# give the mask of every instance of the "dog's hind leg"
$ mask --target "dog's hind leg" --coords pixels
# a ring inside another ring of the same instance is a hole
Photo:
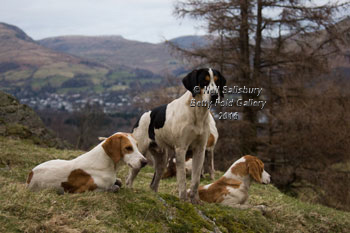
[[[168,150],[166,149],[163,150],[157,149],[157,151],[153,150],[152,153],[154,160],[154,166],[155,170],[153,178],[151,183],[150,186],[151,189],[156,192],[158,191],[159,183],[165,170],[168,159]]]

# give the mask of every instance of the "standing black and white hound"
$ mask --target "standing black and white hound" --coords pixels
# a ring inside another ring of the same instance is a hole
[[[223,87],[226,83],[225,79],[218,70],[210,69],[201,69],[193,71],[183,78],[182,83],[188,91],[179,98],[174,100],[167,105],[163,105],[145,113],[140,118],[133,130],[132,135],[139,143],[138,148],[142,154],[150,153],[154,161],[155,173],[150,186],[153,191],[157,192],[160,180],[167,163],[169,149],[175,150],[178,189],[180,199],[187,200],[186,194],[185,156],[188,149],[192,150],[193,155],[193,163],[190,198],[191,203],[199,203],[198,189],[205,151],[210,131],[209,125],[210,121],[209,107],[198,107],[199,104],[208,106],[210,102],[214,103],[218,98],[223,97]],[[132,187],[133,181],[140,169],[131,169],[126,182],[128,187]],[[196,103],[196,107],[190,107],[192,103]]]
[[[201,176],[204,177],[204,174],[208,172],[210,174],[210,178],[214,181],[215,180],[214,157],[214,152],[217,141],[219,136],[215,121],[211,113],[208,118],[210,119],[209,124],[210,134],[207,143],[205,153],[205,157]],[[163,179],[176,176],[176,161],[175,156],[169,156],[167,166],[163,175],[162,178]],[[191,176],[192,170],[192,155],[191,151],[188,151],[186,155],[185,167],[186,173],[187,176]]]

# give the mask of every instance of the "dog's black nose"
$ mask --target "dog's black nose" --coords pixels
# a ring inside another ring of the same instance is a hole
[[[212,94],[211,97],[211,102],[215,102],[218,98],[218,94]]]
[[[122,187],[122,182],[118,179],[117,179],[114,184],[120,187]]]
[[[143,167],[147,165],[147,161],[141,161],[141,167]]]

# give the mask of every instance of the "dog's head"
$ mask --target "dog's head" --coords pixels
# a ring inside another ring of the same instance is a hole
[[[231,167],[230,172],[235,175],[237,175],[243,177],[247,175],[248,175],[254,180],[259,183],[267,184],[270,183],[270,176],[264,169],[264,165],[262,161],[258,158],[254,156],[249,155],[245,155],[234,163]]]
[[[184,86],[187,90],[191,91],[193,98],[197,95],[202,95],[202,99],[205,100],[215,102],[218,97],[224,97],[223,91],[223,87],[226,83],[226,79],[222,76],[220,72],[214,69],[208,68],[203,69],[194,70],[185,76],[182,81]],[[197,85],[199,88],[197,91],[195,88]]]
[[[140,153],[138,149],[136,140],[129,134],[125,133],[116,133],[105,140],[102,144],[102,146],[105,152],[113,161],[116,164],[122,160],[124,162],[129,166],[134,169],[135,168],[141,168],[147,164],[147,159]]]

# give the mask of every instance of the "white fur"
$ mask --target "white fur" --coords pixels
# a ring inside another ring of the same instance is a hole
[[[209,173],[212,180],[216,179],[215,178],[214,159],[214,151],[218,138],[218,132],[217,130],[215,121],[212,115],[210,113],[209,117],[210,119],[209,123],[210,135],[211,133],[214,137],[214,140],[213,145],[209,146],[207,144],[206,149],[206,155],[205,160],[209,160],[209,165],[208,163],[206,164],[210,166],[205,169],[210,170],[209,171]],[[191,175],[192,169],[192,159],[185,161],[185,163],[186,175],[189,176]],[[205,170],[204,166],[203,165],[202,172],[202,176],[204,176],[204,170]],[[176,163],[176,159],[174,157],[172,160],[174,164]],[[167,169],[169,166],[169,162],[167,165]]]
[[[269,174],[264,170],[263,169],[262,178],[262,183],[267,184],[271,183],[270,182],[270,174]]]
[[[209,189],[209,187],[213,184],[208,184],[202,187],[205,189]]]
[[[133,152],[131,153],[125,154],[123,158],[124,162],[132,168],[139,169],[141,168],[141,162],[146,160],[144,156],[140,153],[136,144],[136,140],[131,136],[129,135],[127,136],[132,145],[133,149]]]
[[[216,123],[213,116],[210,113],[209,120],[209,126],[210,132],[214,137],[214,143],[211,147],[207,147],[207,150],[215,147],[216,144],[218,139],[219,135],[216,125]]]
[[[209,102],[211,98],[211,94],[214,93],[219,95],[218,99],[220,102],[220,96],[218,92],[218,88],[216,84],[215,84],[213,71],[212,70],[210,67],[208,71],[210,77],[210,81],[208,87],[207,85],[206,90],[203,94],[203,100]]]
[[[81,169],[90,175],[99,189],[106,190],[112,187],[116,179],[116,166],[111,158],[107,155],[102,146],[104,140],[90,151],[83,154],[72,160],[59,160],[61,159],[47,161],[39,165],[32,169],[34,174],[28,186],[29,189],[36,190],[44,188],[53,188],[63,193],[63,189],[61,185],[62,182],[66,182],[68,177],[73,170]],[[137,148],[135,139],[128,135],[127,136],[131,143],[134,151],[132,154],[126,154],[121,161],[126,163],[133,168],[141,167],[141,161],[146,161],[146,160]]]
[[[223,176],[227,178],[240,179],[242,178],[236,175],[231,172],[232,167],[233,167],[237,164],[243,162],[245,162],[246,161],[244,157],[241,157],[241,158],[235,161],[225,173]]]
[[[187,91],[184,95],[168,104],[166,111],[166,120],[162,129],[155,129],[155,136],[156,142],[160,151],[158,151],[159,155],[152,154],[153,158],[157,160],[160,167],[159,171],[162,175],[162,172],[166,166],[168,150],[175,150],[176,157],[176,163],[177,177],[179,188],[179,195],[182,199],[186,199],[186,185],[185,162],[185,155],[188,148],[191,148],[193,152],[193,160],[192,179],[191,189],[199,201],[197,188],[198,188],[201,170],[203,164],[205,148],[209,134],[209,125],[210,115],[208,109],[203,107],[190,107],[189,102],[193,97],[191,92]],[[138,128],[134,129],[133,135],[137,140],[139,144],[139,149],[142,153],[147,155],[150,152],[149,147],[151,140],[148,136],[148,129],[150,121],[150,111],[145,113],[144,113],[140,119]],[[127,180],[127,186],[132,187],[133,180],[139,171],[131,171]],[[153,187],[151,183],[151,188],[155,191],[157,191],[160,178]],[[198,99],[202,97],[198,95],[194,98]]]
[[[231,172],[231,168],[237,164],[239,163],[246,162],[246,158],[242,157],[240,159],[234,162],[234,163],[228,170],[224,175],[227,178],[232,178],[242,182],[242,183],[239,188],[236,188],[228,187],[229,192],[224,198],[224,202],[223,200],[222,204],[229,205],[236,207],[237,207],[237,204],[245,204],[248,198],[248,191],[250,187],[252,179],[250,175],[249,174],[245,176],[242,177],[238,175],[236,175]],[[262,176],[262,183],[266,184],[270,183],[270,175],[264,170],[263,169]]]
[[[192,158],[188,159],[185,163],[186,176],[187,175],[191,175],[192,171]],[[176,163],[176,160],[175,161]]]
[[[222,201],[221,204],[233,207],[240,208],[247,208],[251,206],[245,204],[248,198],[248,191],[250,187],[252,179],[250,175],[242,176],[234,174],[231,171],[232,167],[239,163],[245,163],[246,159],[242,156],[241,158],[234,162],[226,172],[223,176],[226,178],[230,179],[234,179],[238,181],[242,182],[239,188],[229,187],[231,186],[226,186],[226,188],[229,192],[224,196]],[[262,172],[262,183],[266,184],[270,183],[270,176],[264,169]],[[202,187],[202,188],[207,189],[213,184],[209,184]]]
[[[193,97],[191,92],[187,91],[179,98],[174,100],[167,105],[166,114],[166,120],[163,127],[159,129],[155,129],[155,141],[158,147],[152,151],[152,155],[156,169],[155,176],[151,184],[151,188],[157,192],[159,182],[167,163],[168,151],[175,150],[177,180],[180,199],[186,199],[186,181],[185,156],[188,149],[193,150],[191,191],[190,194],[191,201],[195,203],[199,201],[198,192],[199,181],[204,159],[204,154],[210,130],[209,126],[211,119],[208,108],[204,107],[191,107],[190,102],[193,98],[197,101],[210,101],[212,92],[218,93],[218,89],[214,81],[213,71],[209,69],[210,82],[208,87],[209,93],[204,92]],[[151,119],[150,117],[151,111],[143,114],[139,121],[139,126],[133,130],[133,135],[139,143],[139,148],[142,154],[148,155],[151,150],[150,147],[151,140],[148,136],[148,129]],[[133,181],[139,171],[131,170],[127,182],[127,186],[132,187]]]
[[[206,159],[210,161],[209,169],[209,173],[212,180],[216,179],[215,178],[214,158],[214,152],[217,141],[219,136],[215,121],[212,115],[210,114],[209,120],[210,119],[209,123],[209,127],[210,133],[211,134],[214,136],[214,141],[213,145],[209,147],[207,145],[206,150]],[[203,167],[202,173],[204,176],[204,169]]]

